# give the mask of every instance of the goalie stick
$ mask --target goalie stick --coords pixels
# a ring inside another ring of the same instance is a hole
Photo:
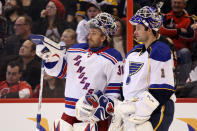
[[[43,128],[40,124],[41,118],[41,107],[42,99],[43,85],[44,70],[44,63],[42,60],[41,73],[40,83],[39,96],[38,106],[37,119],[37,126],[36,127],[38,131],[42,131],[42,127]]]

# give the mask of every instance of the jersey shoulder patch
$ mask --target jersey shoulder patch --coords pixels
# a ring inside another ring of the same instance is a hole
[[[154,44],[152,44],[150,48],[151,48],[150,54],[150,58],[154,59],[155,60],[165,62],[169,60],[170,58],[171,60],[171,52],[169,47],[166,43],[159,41],[155,42]]]
[[[118,61],[122,61],[123,59],[120,53],[120,51],[119,53],[116,49],[112,48],[110,48],[100,53],[100,55],[111,61],[113,64],[117,63]]]
[[[67,51],[68,52],[84,52],[84,53],[88,51],[88,47],[89,47],[88,43],[81,43],[79,44],[75,44],[70,47]]]

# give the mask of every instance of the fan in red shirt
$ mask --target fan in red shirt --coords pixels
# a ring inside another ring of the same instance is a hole
[[[0,82],[0,98],[28,98],[32,97],[32,89],[30,85],[25,81],[20,81],[20,79],[22,75],[22,68],[20,64],[20,63],[13,61],[7,65],[6,80]]]

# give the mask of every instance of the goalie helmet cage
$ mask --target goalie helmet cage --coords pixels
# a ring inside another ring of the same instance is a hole
[[[125,1],[127,2],[127,19],[126,17],[127,23],[126,21],[127,25],[127,52],[129,52],[133,47],[133,27],[130,23],[129,20],[132,18],[133,14],[133,0],[129,0]]]

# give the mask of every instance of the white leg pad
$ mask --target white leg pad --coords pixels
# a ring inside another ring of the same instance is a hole
[[[144,130],[149,131],[153,131],[154,130],[152,126],[151,122],[147,121],[143,123],[144,124],[136,125],[136,127],[137,131],[143,131]]]
[[[73,126],[70,124],[61,119],[57,119],[59,120],[55,120],[54,123],[54,130],[56,131],[59,127],[59,130],[57,131],[73,131]]]
[[[128,121],[124,121],[124,130],[122,131],[153,131],[154,130],[152,126],[151,122],[147,121],[142,124],[135,124]]]
[[[98,127],[96,123],[90,122],[82,122],[80,123],[74,123],[73,128],[75,129],[72,131],[87,131],[85,130],[90,129],[92,131],[98,131]]]

